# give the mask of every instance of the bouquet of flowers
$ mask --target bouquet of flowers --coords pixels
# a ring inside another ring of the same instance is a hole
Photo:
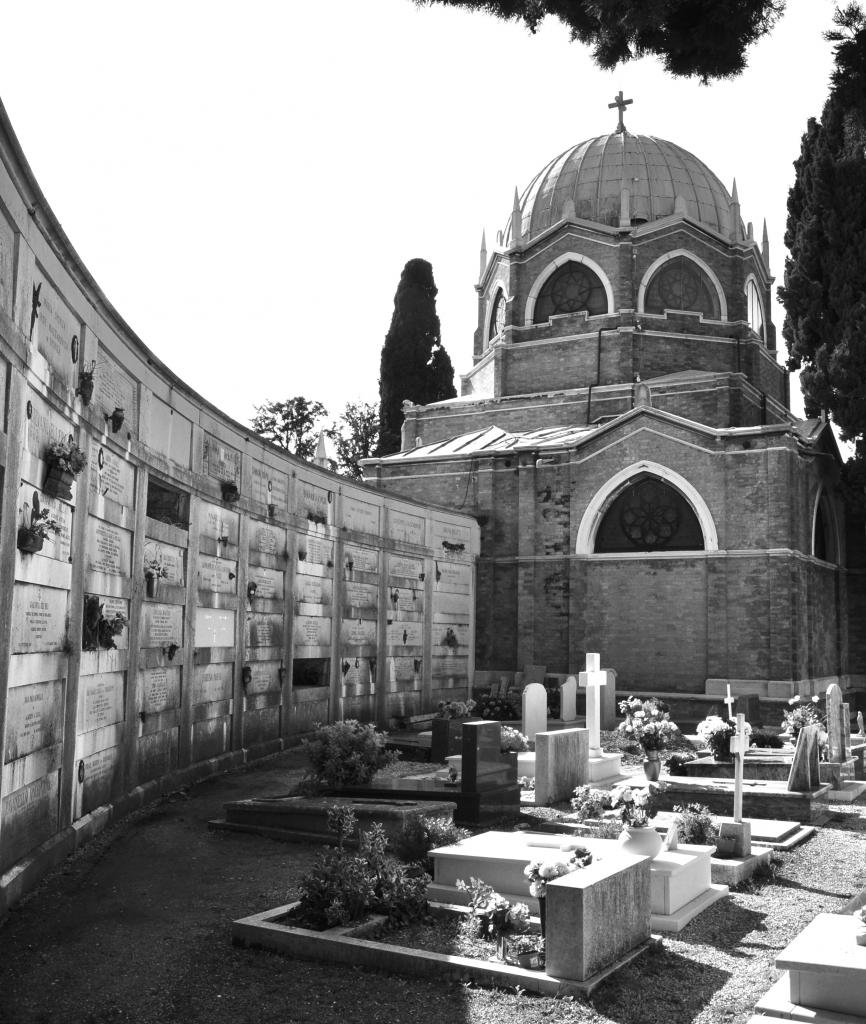
[[[783,728],[790,732],[795,739],[804,726],[813,724],[824,725],[824,720],[819,707],[820,697],[816,695],[809,699],[802,697],[794,697],[790,699],[788,709],[784,710],[782,724]]]
[[[733,721],[723,719],[716,715],[711,715],[697,724],[696,731],[700,738],[711,751],[716,760],[731,760],[729,739],[735,734],[736,726]],[[751,734],[751,727],[745,722],[745,730],[747,734]]]
[[[500,741],[500,749],[502,753],[511,752],[522,752],[529,750],[529,742],[526,736],[513,727],[507,726],[501,726]]]
[[[479,879],[470,878],[469,885],[462,880],[457,880],[457,888],[470,894],[469,904],[471,916],[481,937],[497,939],[507,934],[527,932],[530,920],[529,908],[523,903],[511,903],[493,890],[493,888]]]
[[[594,789],[587,785],[577,787],[574,791],[574,796],[571,800],[571,806],[578,821],[583,821],[587,819],[601,819],[605,811],[612,807],[610,792],[603,790]]]
[[[633,696],[619,703],[620,712],[625,715],[625,721],[618,726],[618,731],[639,742],[645,751],[656,751],[664,749],[668,743],[679,731],[677,725],[671,720],[668,712],[662,709],[654,699],[642,700]]]
[[[576,845],[569,851],[563,851],[562,855],[531,861],[524,870],[524,874],[529,881],[530,894],[535,898],[545,898],[547,883],[557,878],[586,866],[592,861],[592,854],[584,847]]]
[[[49,446],[47,458],[61,470],[76,476],[87,464],[87,457],[71,438],[66,441],[58,440],[52,441]]]
[[[612,806],[618,813],[623,824],[627,826],[646,827],[659,810],[660,797],[663,787],[658,782],[649,782],[642,787],[625,786],[612,792]]]
[[[471,699],[467,701],[440,701],[437,706],[440,718],[451,719],[464,718],[469,716],[476,705],[475,701]]]
[[[480,698],[476,706],[478,716],[485,719],[497,721],[513,721],[519,718],[517,709],[513,703],[505,698],[485,696]]]

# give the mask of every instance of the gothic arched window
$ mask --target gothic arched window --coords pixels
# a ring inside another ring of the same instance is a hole
[[[603,283],[595,273],[581,263],[570,261],[558,268],[544,283],[536,301],[534,312],[534,323],[544,323],[553,315],[563,314],[585,311],[590,315],[606,314],[608,310],[607,298]]]
[[[487,339],[488,343],[498,336],[503,330],[505,323],[506,300],[503,291],[499,289],[495,297],[490,319]]]
[[[746,287],[747,313],[747,320],[750,328],[762,341],[765,340],[763,307],[761,301],[759,292],[754,281],[750,278],[747,282]]]
[[[826,494],[822,493],[817,505],[813,530],[813,538],[812,553],[816,558],[836,564],[839,559],[834,528],[835,518],[833,508]]]
[[[709,319],[720,319],[720,310],[718,296],[714,285],[704,270],[692,260],[684,256],[677,256],[664,263],[654,275],[647,289],[644,310],[649,313],[664,313],[667,309],[699,312]]]
[[[615,553],[645,551],[704,550],[704,538],[697,516],[689,503],[678,490],[656,477],[642,476],[628,484],[608,508],[597,531],[594,549],[596,553]]]

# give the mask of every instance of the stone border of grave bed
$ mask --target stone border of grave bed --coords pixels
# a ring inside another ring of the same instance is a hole
[[[486,987],[516,987],[545,996],[588,995],[600,984],[647,949],[652,940],[646,940],[584,982],[557,978],[539,970],[525,969],[504,963],[426,951],[365,938],[386,920],[378,914],[364,922],[335,927],[319,932],[286,924],[280,921],[299,904],[292,903],[234,921],[231,930],[234,945],[263,949],[299,959],[337,963],[407,975],[464,981],[469,980]],[[443,913],[466,913],[466,908],[432,904],[431,908]]]

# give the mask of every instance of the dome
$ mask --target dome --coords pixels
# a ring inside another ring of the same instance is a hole
[[[668,141],[622,131],[600,136],[580,143],[557,156],[533,179],[520,200],[523,240],[532,239],[563,218],[568,200],[574,203],[574,215],[579,219],[614,226],[619,225],[622,189],[628,189],[630,196],[630,218],[632,223],[651,221],[672,215],[678,197],[688,216],[717,232],[729,237],[732,224],[731,195],[714,173],[691,153]],[[511,223],[510,219],[504,237],[511,243]]]

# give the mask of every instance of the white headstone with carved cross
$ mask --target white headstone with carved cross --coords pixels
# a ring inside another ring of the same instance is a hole
[[[587,652],[586,657],[586,668],[579,676],[579,685],[586,690],[586,724],[589,731],[589,754],[590,758],[601,756],[603,752],[601,746],[600,734],[601,706],[600,688],[607,684],[607,673],[600,670],[600,654]]]
[[[739,858],[747,858],[751,852],[751,823],[743,820],[742,812],[743,792],[743,758],[749,746],[749,735],[746,729],[745,716],[741,713],[736,716],[735,734],[730,738],[730,750],[734,758],[735,765],[734,818],[733,822],[722,822],[719,829],[720,849],[724,843],[728,843],[727,855]]]

